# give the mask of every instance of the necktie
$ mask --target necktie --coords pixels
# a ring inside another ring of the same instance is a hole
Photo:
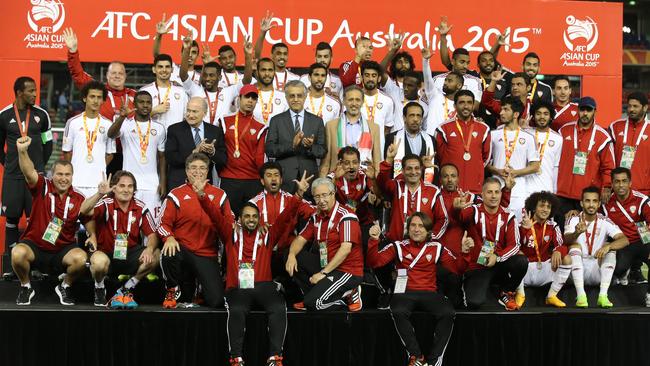
[[[299,118],[299,114],[297,114],[295,115],[294,132],[297,133],[301,131],[301,130]]]
[[[194,136],[194,140],[195,146],[197,146],[201,143],[201,139],[199,131],[200,131],[199,128],[194,128],[195,131]]]

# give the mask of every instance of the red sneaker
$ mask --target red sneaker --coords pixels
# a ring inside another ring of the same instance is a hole
[[[299,303],[294,303],[293,306],[294,309],[299,310],[305,311],[306,309],[304,302],[297,302]]]
[[[167,291],[165,298],[163,302],[163,308],[167,308],[168,309],[172,308],[176,308],[177,304],[177,301],[181,294],[180,290],[177,286],[172,288],[168,288]]]
[[[283,361],[283,357],[278,355],[273,355],[275,356],[271,356],[267,361],[266,366],[283,366],[282,359]]]
[[[515,300],[515,296],[513,292],[501,292],[501,294],[498,300],[500,304],[504,306],[507,311],[512,311],[520,309]]]
[[[353,290],[346,300],[347,300],[348,304],[348,308],[350,312],[357,312],[361,310],[362,310],[361,288],[361,286],[358,286],[357,288]]]

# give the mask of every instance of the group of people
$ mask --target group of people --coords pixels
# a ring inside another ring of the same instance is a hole
[[[157,24],[152,71],[156,80],[136,91],[127,87],[124,63],[110,63],[104,84],[83,71],[76,37],[71,28],[63,31],[72,81],[80,88],[85,111],[67,121],[62,145],[63,159],[55,162],[48,178],[44,170],[53,148],[49,115],[36,105],[36,82],[28,76],[14,81],[15,102],[0,112],[0,141],[8,147],[0,155],[4,168],[2,205],[13,269],[20,282],[17,305],[29,305],[35,293],[30,283],[31,268],[63,275],[55,290],[62,305],[74,305],[69,287],[90,268],[96,306],[136,308],[132,289],[148,274],[160,268],[167,288],[162,307],[175,308],[181,296],[181,286],[188,277],[195,279],[205,305],[227,308],[230,365],[241,366],[246,315],[254,305],[264,308],[269,317],[269,366],[281,365],[287,307],[278,282],[289,277],[303,298],[290,306],[298,310],[362,309],[361,283],[371,278],[385,299],[412,365],[440,365],[453,328],[454,308],[481,308],[495,283],[498,301],[509,311],[525,305],[525,287],[551,284],[545,301],[549,306],[566,307],[557,295],[570,277],[577,291],[576,307],[589,307],[584,284],[599,286],[598,307],[611,308],[608,289],[612,280],[641,282],[640,265],[649,261],[650,223],[650,149],[647,95],[634,92],[627,97],[627,117],[602,128],[596,121],[597,102],[587,95],[572,103],[571,79],[558,75],[550,86],[537,79],[541,59],[534,53],[525,54],[520,71],[511,72],[496,59],[506,37],[500,36],[492,49],[477,55],[478,70],[470,70],[470,52],[460,47],[449,53],[445,39],[451,28],[444,17],[439,26],[442,62],[451,70],[433,77],[429,63],[431,49],[421,49],[423,72],[415,72],[413,55],[401,50],[402,36],[391,38],[389,51],[380,63],[373,60],[373,41],[361,36],[355,41],[354,58],[340,65],[337,76],[331,71],[332,47],[319,42],[308,74],[299,76],[288,70],[289,46],[276,42],[268,58],[262,56],[265,35],[273,26],[272,13],[263,18],[255,45],[248,39],[243,43],[244,72],[237,71],[237,54],[231,46],[222,46],[214,57],[206,45],[202,51],[190,34],[183,37],[179,64],[159,49],[169,26],[164,18]],[[430,354],[423,355],[408,317],[416,309],[434,314],[436,323]],[[126,274],[130,277],[108,301],[104,280],[109,274]],[[17,225],[23,212],[30,217],[28,226],[20,236]],[[87,235],[77,245],[80,223]]]

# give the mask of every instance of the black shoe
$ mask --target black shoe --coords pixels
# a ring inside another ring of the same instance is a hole
[[[641,284],[649,282],[644,278],[642,271],[641,270],[641,269],[633,269],[632,271],[631,269],[628,278],[628,282],[631,284]]]
[[[59,298],[62,305],[70,306],[71,305],[75,305],[75,302],[70,293],[70,287],[65,288],[60,284],[55,287],[55,291]]]
[[[18,296],[16,302],[17,305],[30,305],[31,303],[31,299],[34,297],[35,293],[34,289],[32,287],[20,286]]]
[[[106,289],[105,287],[101,288],[94,287],[94,305],[100,307],[106,306],[107,301],[106,300]]]

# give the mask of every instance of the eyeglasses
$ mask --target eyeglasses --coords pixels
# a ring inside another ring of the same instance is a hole
[[[208,167],[204,166],[189,166],[188,169],[190,171],[208,171]]]
[[[331,196],[333,193],[334,192],[330,192],[325,194],[315,195],[313,197],[316,202],[317,201],[324,200]]]

